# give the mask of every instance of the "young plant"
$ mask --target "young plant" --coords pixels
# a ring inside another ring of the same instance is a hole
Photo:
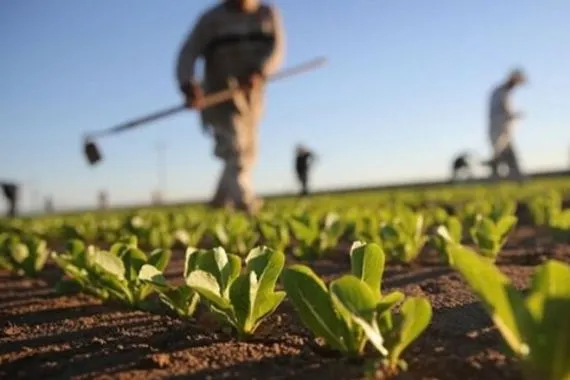
[[[553,215],[549,223],[548,229],[549,229],[554,241],[561,243],[570,243],[570,209],[562,211],[555,215]]]
[[[380,230],[380,236],[383,249],[390,258],[396,261],[405,263],[409,263],[416,259],[428,239],[424,232],[424,219],[422,213],[415,213],[411,210],[407,209],[402,209],[395,218],[382,224]]]
[[[561,212],[562,206],[562,197],[557,191],[550,191],[544,195],[537,195],[531,198],[527,203],[528,208],[532,217],[534,224],[540,226],[545,225],[549,225],[557,215]]]
[[[477,246],[480,252],[483,256],[495,261],[498,254],[507,241],[509,235],[514,228],[518,220],[516,216],[512,215],[506,215],[499,217],[496,221],[489,217],[478,214],[473,225],[469,231],[473,241]]]
[[[462,223],[457,217],[449,216],[446,220],[437,227],[435,233],[431,237],[431,244],[440,254],[443,260],[446,264],[450,264],[450,257],[447,248],[448,244],[447,241],[450,240],[457,243],[461,243],[463,234]]]
[[[149,264],[145,264],[141,269],[139,276],[140,280],[153,287],[158,295],[161,302],[180,317],[188,318],[193,316],[200,301],[200,296],[186,284],[175,286],[168,284],[162,272],[155,267]],[[192,247],[187,247],[185,255],[185,262],[183,276],[186,280],[190,273],[198,268],[199,257],[204,252]]]
[[[316,336],[324,339],[326,345],[349,356],[359,356],[363,354],[367,342],[370,341],[385,359],[383,363],[390,372],[406,366],[400,357],[405,348],[421,334],[431,319],[431,306],[428,300],[423,298],[409,298],[402,304],[402,310],[398,315],[393,312],[394,307],[406,297],[398,291],[383,296],[381,289],[381,284],[385,261],[385,257],[380,246],[373,244],[365,244],[357,242],[352,247],[350,252],[351,266],[351,273],[331,282],[328,289],[324,283],[309,267],[302,265],[294,265],[286,269],[283,274],[283,285],[301,320]]]
[[[290,241],[290,233],[287,224],[283,222],[279,222],[271,220],[259,220],[258,223],[258,228],[263,239],[265,244],[272,247],[278,251],[284,252],[288,246]]]
[[[450,244],[450,253],[453,258],[453,266],[462,276],[482,302],[483,306],[499,330],[511,354],[519,360],[526,379],[563,380],[570,380],[570,316],[570,265],[555,260],[551,260],[538,267],[532,279],[530,289],[526,296],[517,290],[509,279],[492,263],[482,258],[469,249],[456,244]]]
[[[237,215],[230,218],[224,222],[220,222],[215,225],[214,234],[216,244],[223,247],[227,250],[243,256],[247,254],[255,245],[258,242],[260,235],[246,218],[240,215]]]
[[[49,255],[49,251],[45,240],[31,235],[19,235],[7,233],[2,233],[0,236],[0,267],[22,276],[35,277],[40,273],[44,266]]]
[[[245,338],[254,334],[260,324],[275,311],[285,297],[285,293],[281,291],[275,291],[275,285],[284,265],[285,257],[282,252],[273,250],[266,247],[258,247],[251,250],[245,259],[246,268],[244,273],[240,274],[242,265],[240,256],[229,254],[220,247],[211,250],[207,250],[198,252],[196,265],[197,269],[191,271],[186,278],[186,284],[193,290],[199,294],[202,300],[206,301],[212,311],[237,331],[239,338]]]
[[[77,240],[69,241],[67,252],[60,254],[53,252],[52,257],[56,264],[70,277],[72,284],[79,285],[80,288],[105,300],[114,299],[131,306],[142,308],[146,307],[145,299],[153,292],[153,287],[141,279],[141,269],[145,264],[149,264],[161,271],[165,269],[170,259],[171,251],[158,249],[151,252],[148,256],[137,247],[136,238],[128,242],[119,242],[113,245],[109,251],[98,249],[92,246],[85,247],[84,242]],[[57,287],[61,290],[65,290],[67,283],[62,281]]]

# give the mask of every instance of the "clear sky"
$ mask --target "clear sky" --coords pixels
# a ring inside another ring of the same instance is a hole
[[[261,127],[259,161],[255,173],[255,186],[261,193],[296,189],[292,163],[295,143],[304,142],[321,156],[313,178],[315,188],[389,182],[419,178],[448,176],[450,157],[466,148],[486,157],[489,153],[485,113],[490,89],[502,80],[513,66],[523,66],[531,82],[515,94],[514,103],[527,114],[517,133],[516,141],[525,170],[567,166],[569,158],[570,62],[570,2],[566,0],[389,1],[373,0],[278,0],[287,32],[287,66],[324,54],[330,59],[326,68],[270,86],[265,118]],[[81,137],[85,131],[103,128],[181,102],[174,78],[174,62],[180,43],[200,12],[216,1],[190,0],[16,0],[0,2],[0,177],[30,184],[23,194],[22,209],[32,208],[31,188],[54,197],[55,207],[94,206],[99,189],[109,190],[111,204],[150,201],[150,193],[157,185],[157,141],[166,145],[167,199],[204,198],[212,193],[222,165],[212,156],[212,142],[201,133],[196,113],[189,112],[125,134],[100,140],[105,160],[95,169],[87,165],[81,151]]]

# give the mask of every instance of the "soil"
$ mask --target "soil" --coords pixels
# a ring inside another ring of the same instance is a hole
[[[362,360],[347,359],[321,348],[299,321],[290,304],[286,300],[271,318],[263,324],[254,341],[238,342],[217,326],[201,310],[195,319],[183,320],[166,312],[154,313],[129,310],[119,305],[103,304],[97,299],[84,295],[57,295],[52,288],[59,276],[58,270],[49,265],[40,279],[21,278],[0,271],[0,378],[7,379],[140,379],[364,379]],[[434,310],[432,322],[421,338],[411,345],[403,356],[410,368],[403,379],[520,379],[516,364],[502,353],[501,338],[488,317],[458,274],[438,263],[429,248],[413,266],[387,265],[383,285],[385,290],[398,288],[408,295],[425,295],[431,300]],[[499,268],[511,278],[518,288],[524,289],[536,265],[549,258],[570,262],[570,245],[555,244],[537,230],[523,225],[514,232],[498,261]],[[328,281],[348,271],[349,265],[344,249],[310,265]],[[183,269],[183,251],[175,253],[166,273],[170,280],[180,280]]]

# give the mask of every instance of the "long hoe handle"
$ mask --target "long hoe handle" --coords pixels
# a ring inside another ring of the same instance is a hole
[[[186,105],[183,104],[165,109],[107,129],[89,134],[89,137],[98,137],[117,133],[143,125],[147,123],[173,115],[187,109]],[[326,63],[326,58],[320,57],[310,61],[297,65],[279,72],[269,78],[271,82],[286,78],[308,71],[315,69]],[[208,95],[205,97],[202,109],[207,108],[231,99],[238,89],[234,88],[230,88],[225,90]]]

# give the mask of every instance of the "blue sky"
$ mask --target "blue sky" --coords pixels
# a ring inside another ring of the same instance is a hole
[[[330,60],[326,68],[270,86],[265,118],[261,127],[259,161],[255,171],[255,186],[261,193],[296,189],[291,160],[295,143],[303,142],[315,149],[321,158],[314,170],[314,188],[388,182],[420,178],[448,176],[450,157],[467,148],[483,156],[489,155],[485,117],[489,90],[504,78],[510,67],[521,65],[528,72],[530,83],[515,94],[514,103],[527,114],[517,133],[516,142],[525,170],[567,166],[569,161],[570,51],[570,4],[567,0],[389,1],[355,0],[278,0],[287,32],[286,67],[323,54]],[[180,43],[199,13],[216,1],[157,0],[14,0],[0,2],[0,167],[0,177],[28,183],[22,202],[24,210],[33,207],[31,189],[54,196],[55,207],[94,206],[98,189],[108,189],[112,204],[147,201],[157,182],[157,141],[166,145],[167,199],[204,198],[212,193],[222,165],[212,156],[212,142],[201,133],[196,113],[189,112],[122,135],[99,141],[106,160],[96,168],[88,167],[81,153],[81,136],[85,131],[101,129],[181,101],[174,80],[174,62]]]

